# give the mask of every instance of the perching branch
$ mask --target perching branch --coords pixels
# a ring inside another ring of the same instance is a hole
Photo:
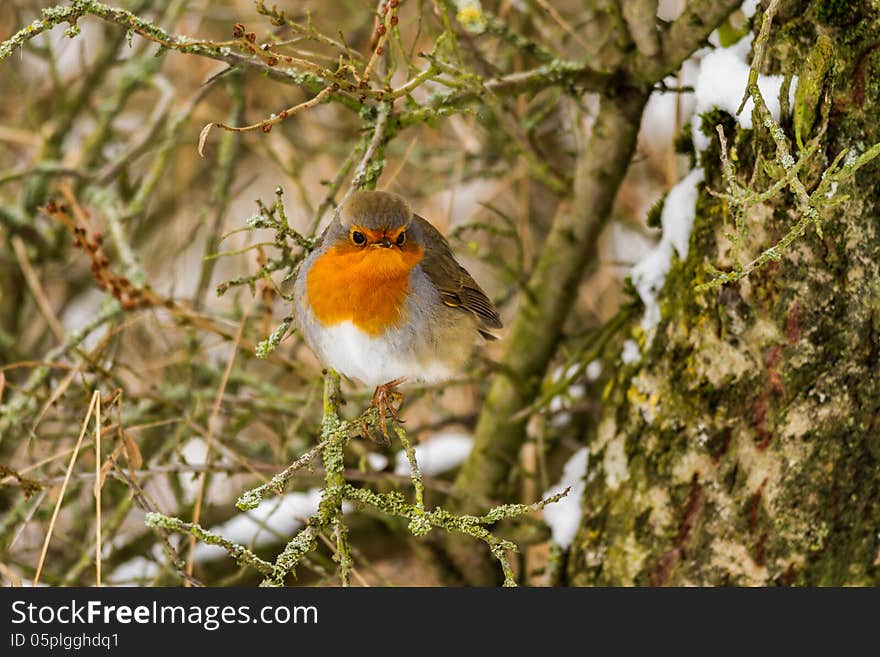
[[[517,549],[515,543],[495,537],[486,527],[505,519],[517,518],[542,509],[567,495],[567,490],[532,505],[510,504],[497,506],[481,516],[456,515],[443,508],[427,509],[424,500],[424,489],[415,452],[402,426],[396,424],[395,431],[405,450],[410,465],[416,503],[410,505],[399,492],[379,493],[346,482],[344,471],[344,448],[354,427],[366,426],[374,431],[378,430],[378,415],[372,408],[351,423],[339,417],[340,392],[338,375],[331,370],[325,377],[321,442],[268,482],[241,495],[237,505],[241,509],[252,509],[259,505],[268,492],[280,493],[285,483],[295,471],[307,464],[320,452],[325,470],[324,485],[317,511],[307,519],[305,527],[292,537],[272,565],[261,559],[248,549],[196,525],[156,513],[149,513],[146,519],[147,525],[187,534],[209,544],[221,546],[238,564],[249,565],[264,575],[263,586],[281,586],[289,573],[294,572],[302,559],[315,548],[318,536],[327,530],[335,534],[339,573],[343,586],[347,586],[353,562],[342,504],[345,499],[357,502],[389,515],[407,519],[409,531],[416,537],[424,536],[434,527],[469,536],[485,543],[502,568],[505,586],[516,586],[514,575],[506,554]]]

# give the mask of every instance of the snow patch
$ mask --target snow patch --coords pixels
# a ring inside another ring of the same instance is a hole
[[[694,169],[671,190],[667,196],[661,216],[663,235],[662,239],[669,241],[681,259],[687,258],[689,249],[689,240],[695,216],[695,206],[697,199],[699,183],[703,182],[705,176],[703,169]]]
[[[561,412],[570,407],[570,402],[575,399],[583,398],[586,393],[585,387],[581,384],[577,384],[571,383],[566,390],[551,399],[548,407],[551,412],[556,413]],[[572,380],[576,378],[579,372],[580,364],[576,363],[571,365],[565,370],[561,367],[557,367],[552,376],[552,381],[555,383],[565,380]]]
[[[704,150],[710,145],[710,139],[700,131],[701,121],[700,115],[715,108],[721,109],[736,117],[742,128],[749,129],[753,127],[752,119],[753,103],[750,97],[738,117],[736,114],[748,84],[750,68],[748,58],[753,36],[749,34],[731,47],[715,49],[704,56],[701,60],[694,93],[696,105],[691,127],[693,141],[698,153]],[[780,76],[758,75],[758,84],[770,113],[775,120],[779,120],[780,112],[779,94],[784,78]],[[796,79],[792,80],[790,95],[793,103],[793,92],[796,87]]]
[[[741,5],[740,10],[745,16],[747,19],[753,17],[756,13],[759,0],[744,0],[743,4]]]
[[[630,339],[625,341],[622,347],[621,360],[624,364],[631,364],[639,362],[641,359],[641,354],[638,345],[635,341]]]
[[[142,556],[137,556],[121,564],[113,570],[112,574],[108,578],[114,587],[128,584],[137,585],[143,582],[148,582],[157,576],[161,570],[158,564],[154,561]]]
[[[571,383],[565,390],[551,398],[547,408],[552,415],[550,422],[554,427],[561,427],[570,423],[571,419],[570,410],[575,400],[583,398],[586,394],[586,387],[582,384]],[[557,366],[552,375],[552,382],[557,383],[564,380],[574,380],[579,373],[580,363],[574,363],[566,369]]]
[[[473,441],[472,437],[465,434],[453,432],[446,432],[436,434],[426,441],[415,446],[416,459],[422,473],[426,475],[436,475],[452,469],[461,464],[470,453]],[[410,472],[410,466],[405,451],[397,452],[395,466],[395,474],[407,476]]]
[[[292,492],[274,499],[264,501],[259,507],[237,515],[221,525],[211,528],[211,531],[239,544],[251,547],[260,547],[271,543],[279,538],[288,539],[303,526],[305,520],[317,511],[321,496],[321,490],[316,487],[305,492]],[[194,552],[196,561],[212,560],[226,554],[225,550],[216,546],[198,542]],[[343,511],[347,511],[350,506],[343,504]]]
[[[176,460],[194,467],[201,467],[207,464],[207,444],[201,437],[193,437],[181,446],[179,456]],[[184,493],[185,498],[189,503],[195,500],[200,486],[198,473],[182,473],[177,476]],[[214,474],[210,481],[209,486],[205,492],[208,499],[217,499],[223,496],[227,491],[229,475],[220,472]],[[215,451],[215,465],[222,463]]]
[[[612,267],[621,267],[627,270],[647,254],[657,244],[655,239],[641,230],[635,230],[619,222],[614,222],[608,229],[609,242],[603,251],[605,259],[613,262]],[[643,217],[650,210],[652,203],[645,202],[644,204],[640,201],[635,212]],[[650,197],[646,195],[644,201],[651,201]]]
[[[388,459],[385,455],[373,452],[371,452],[366,455],[366,460],[370,467],[375,471],[382,471],[388,466]]]
[[[660,320],[660,309],[657,296],[664,283],[670,268],[673,249],[682,260],[688,255],[689,239],[695,215],[695,207],[698,191],[698,186],[705,178],[704,172],[700,167],[693,170],[674,187],[667,195],[661,216],[662,234],[660,241],[631,271],[631,279],[645,306],[645,314],[641,323],[644,330],[651,330]]]
[[[558,483],[544,493],[544,498],[563,492],[567,487],[571,488],[568,495],[559,501],[544,508],[543,512],[545,521],[550,528],[553,541],[565,550],[570,546],[576,534],[581,518],[581,503],[585,488],[585,478],[589,457],[589,449],[585,447],[578,450],[571,456],[564,466],[562,475]]]

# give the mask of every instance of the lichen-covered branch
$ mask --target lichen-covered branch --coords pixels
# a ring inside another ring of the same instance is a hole
[[[160,527],[175,532],[189,535],[209,545],[214,545],[222,548],[240,565],[249,565],[264,574],[272,573],[273,565],[259,558],[250,550],[203,528],[199,525],[182,521],[177,518],[171,517],[155,512],[148,512],[145,517],[145,524],[149,527]]]
[[[344,500],[351,500],[371,507],[385,514],[409,519],[409,532],[418,537],[425,536],[433,526],[460,533],[484,542],[501,565],[505,586],[515,586],[514,572],[506,556],[507,552],[517,550],[514,543],[495,536],[485,528],[505,519],[517,518],[542,509],[567,495],[567,490],[532,505],[510,504],[497,506],[481,516],[457,515],[443,508],[426,509],[424,499],[424,488],[414,449],[402,427],[396,424],[395,431],[405,450],[410,464],[416,503],[410,505],[400,492],[379,493],[347,483],[344,473],[344,448],[353,427],[369,424],[377,431],[377,413],[369,411],[353,422],[342,420],[339,415],[339,375],[330,370],[325,378],[322,426],[321,430],[322,442],[265,484],[243,494],[236,505],[243,510],[256,508],[269,492],[280,493],[285,483],[296,470],[305,465],[320,452],[325,471],[324,486],[316,513],[309,517],[304,528],[291,538],[272,565],[258,558],[250,550],[190,523],[156,513],[149,513],[146,519],[147,525],[188,534],[207,543],[222,547],[239,563],[252,566],[264,575],[263,586],[282,586],[287,575],[294,571],[306,554],[315,549],[318,535],[330,529],[336,537],[336,558],[342,585],[347,587],[354,563],[342,506]]]

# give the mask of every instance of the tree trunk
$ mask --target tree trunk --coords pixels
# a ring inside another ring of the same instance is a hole
[[[754,130],[739,129],[729,116],[715,111],[705,123],[713,145],[700,155],[706,181],[699,194],[687,258],[674,261],[659,296],[662,318],[657,326],[640,337],[642,362],[619,367],[600,428],[591,442],[581,525],[567,559],[568,582],[577,585],[874,585],[880,582],[880,225],[877,162],[865,166],[835,194],[845,202],[821,207],[822,232],[810,228],[774,260],[737,282],[704,292],[695,288],[711,278],[707,265],[723,269],[731,264],[731,206],[709,190],[726,191],[714,122],[723,122],[738,182],[764,191],[782,176],[770,132],[756,120]],[[819,153],[798,174],[809,192],[817,186],[822,172],[844,148],[859,154],[880,140],[880,54],[877,3],[824,2],[783,1],[770,32],[763,72],[799,75],[795,106],[780,122],[794,145],[795,126],[815,138],[825,113],[828,122]],[[786,191],[746,212],[742,251],[748,260],[778,241],[801,216],[794,194]],[[831,43],[830,56],[820,60],[818,43]]]
[[[641,18],[659,38],[660,53],[645,53],[628,47],[630,36],[617,10],[618,2],[600,2],[590,6],[596,13],[590,24],[593,30],[600,26],[604,36],[593,44],[598,48],[590,62],[608,69],[610,80],[600,92],[600,109],[587,145],[578,162],[570,200],[559,207],[511,326],[498,372],[493,378],[476,427],[473,449],[455,481],[465,511],[476,511],[475,499],[508,499],[519,475],[514,466],[525,439],[526,420],[519,414],[534,398],[559,343],[563,323],[570,310],[585,269],[594,254],[598,236],[608,220],[617,192],[634,153],[643,110],[653,86],[677,70],[742,0],[691,0],[678,18],[658,33],[654,11]],[[453,536],[445,544],[445,551],[456,572],[470,585],[488,585],[498,583],[498,571],[487,551],[476,551]],[[622,67],[620,55],[610,44],[629,50],[628,64]]]

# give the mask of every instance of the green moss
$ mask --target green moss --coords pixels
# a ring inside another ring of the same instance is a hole
[[[689,161],[689,169],[695,166],[697,157],[696,150],[694,145],[690,122],[686,122],[673,141],[674,151],[678,154],[687,156]]]
[[[823,96],[826,77],[831,63],[833,44],[831,38],[821,33],[817,38],[815,48],[811,50],[800,72],[796,89],[793,120],[798,147],[803,150],[805,142],[811,137],[814,125],[817,119],[820,102]]]
[[[683,313],[681,317],[686,317],[688,322],[696,322],[706,315],[707,299],[708,295],[696,292],[694,288],[700,283],[703,276],[703,261],[699,258],[690,257],[682,262],[674,255],[663,293],[660,298],[661,316],[664,320],[674,314]],[[698,196],[696,211],[697,219],[692,229],[690,241],[690,253],[713,253],[717,252],[716,239],[717,222],[723,222],[723,204],[717,199],[703,193]],[[649,360],[659,359],[663,354],[655,350],[666,348],[656,342],[649,347]],[[714,172],[708,171],[710,179]]]
[[[818,0],[815,11],[817,19],[820,23],[835,27],[845,27],[850,25],[861,19],[865,15],[864,2],[849,0]]]
[[[804,480],[804,485],[822,492],[816,501],[816,506],[823,510],[818,521],[811,524],[810,532],[811,544],[808,564],[804,574],[807,583],[813,585],[834,585],[844,581],[864,585],[876,584],[880,575],[876,562],[876,529],[880,520],[880,485],[876,476],[878,461],[859,449],[846,448],[846,439],[853,436],[844,426],[826,433],[822,440],[829,442],[836,441],[839,446],[830,456],[836,464],[833,472],[829,473],[818,456]],[[824,484],[820,489],[814,485],[817,480]]]
[[[728,112],[722,109],[715,108],[700,115],[700,132],[714,142],[717,140],[717,126],[722,125],[727,135],[732,134],[736,124],[735,118]]]
[[[664,194],[648,211],[646,224],[650,227],[655,228],[661,228],[662,225],[661,220],[662,213],[665,203],[668,194]]]

